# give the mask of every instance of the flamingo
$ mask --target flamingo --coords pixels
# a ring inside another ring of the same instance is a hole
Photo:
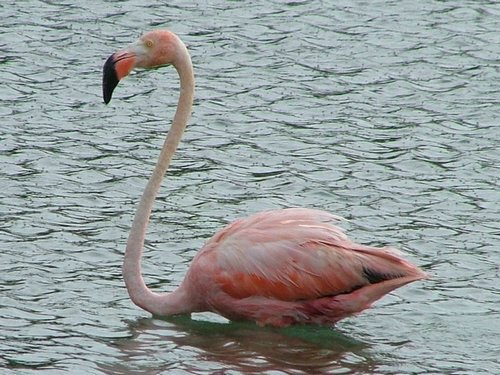
[[[173,65],[179,75],[180,89],[177,108],[158,160],[146,186],[136,212],[128,239],[122,268],[123,276],[130,298],[138,306],[156,316],[166,316],[208,311],[217,313],[231,320],[244,320],[253,321],[260,326],[284,327],[295,324],[331,325],[346,317],[359,313],[388,293],[404,285],[427,277],[426,273],[404,259],[399,251],[389,247],[379,248],[361,245],[354,242],[335,224],[340,218],[323,211],[304,208],[288,208],[262,212],[235,221],[218,232],[198,251],[178,288],[171,293],[157,293],[150,290],[142,277],[141,260],[144,242],[149,219],[157,193],[191,115],[195,82],[190,55],[185,45],[177,35],[167,30],[154,30],[146,33],[126,48],[111,55],[103,66],[103,99],[107,105],[117,84],[135,68],[154,68],[164,65]]]

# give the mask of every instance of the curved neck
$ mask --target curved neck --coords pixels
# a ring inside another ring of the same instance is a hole
[[[191,113],[194,94],[194,76],[190,56],[184,44],[179,40],[176,57],[172,63],[178,72],[180,80],[180,92],[177,109],[170,129],[167,135],[158,160],[153,172],[146,186],[140,201],[128,239],[122,270],[125,283],[130,297],[136,305],[154,314],[163,315],[169,315],[189,312],[188,294],[181,287],[173,293],[163,294],[154,293],[146,286],[141,273],[141,256],[150,215],[160,186],[185,129]]]

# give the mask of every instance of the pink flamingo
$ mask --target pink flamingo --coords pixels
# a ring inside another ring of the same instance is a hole
[[[103,68],[103,95],[105,103],[109,103],[117,83],[135,68],[152,68],[167,64],[175,67],[180,78],[180,93],[174,118],[154,170],[148,182],[138,207],[128,239],[123,265],[123,275],[131,300],[140,307],[156,315],[164,316],[206,311],[212,311],[232,320],[251,320],[261,326],[268,325],[282,327],[294,324],[333,324],[341,319],[360,312],[391,291],[406,284],[427,277],[425,273],[402,258],[397,250],[359,245],[350,240],[343,231],[333,224],[338,218],[323,211],[301,208],[291,208],[258,213],[247,218],[237,220],[214,235],[195,256],[181,285],[171,293],[159,294],[151,291],[146,285],[141,273],[141,257],[148,222],[157,193],[184,131],[191,113],[195,84],[191,60],[185,44],[172,31],[157,30],[146,33],[134,43],[109,57]]]

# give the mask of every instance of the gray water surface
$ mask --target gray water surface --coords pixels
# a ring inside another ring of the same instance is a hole
[[[500,374],[500,216],[499,212],[500,108],[500,4],[493,1],[357,1],[235,2],[65,1],[5,0],[0,6],[0,166],[0,369],[2,374],[169,374],[253,373],[274,374],[326,373],[357,374]],[[152,289],[170,291],[179,284],[194,254],[213,233],[232,220],[261,210],[298,206],[323,209],[344,217],[349,236],[364,244],[397,246],[433,277],[395,291],[360,316],[344,320],[333,329],[312,327],[281,330],[228,322],[215,314],[195,314],[192,318],[156,319],[131,304],[123,284],[120,266],[135,207],[158,154],[177,100],[177,76],[172,68],[136,73],[121,82],[109,107],[101,99],[101,68],[107,56],[136,39],[143,31],[164,26],[178,33],[190,48],[198,86],[193,117],[156,204],[146,242],[144,274]]]

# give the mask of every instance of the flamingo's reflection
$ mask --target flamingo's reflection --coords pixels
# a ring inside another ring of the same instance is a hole
[[[368,344],[355,340],[332,328],[313,326],[295,326],[283,329],[258,327],[253,323],[209,321],[192,319],[188,316],[176,316],[165,318],[143,318],[130,323],[131,337],[114,343],[122,352],[128,363],[127,368],[134,367],[134,373],[166,373],[174,368],[192,373],[249,373],[260,373],[273,370],[280,370],[286,373],[331,373],[340,370],[371,373],[377,364],[368,355]],[[143,364],[139,368],[131,363],[140,359]],[[143,359],[156,357],[148,366]],[[122,373],[116,367],[112,370],[108,367],[107,372]]]

